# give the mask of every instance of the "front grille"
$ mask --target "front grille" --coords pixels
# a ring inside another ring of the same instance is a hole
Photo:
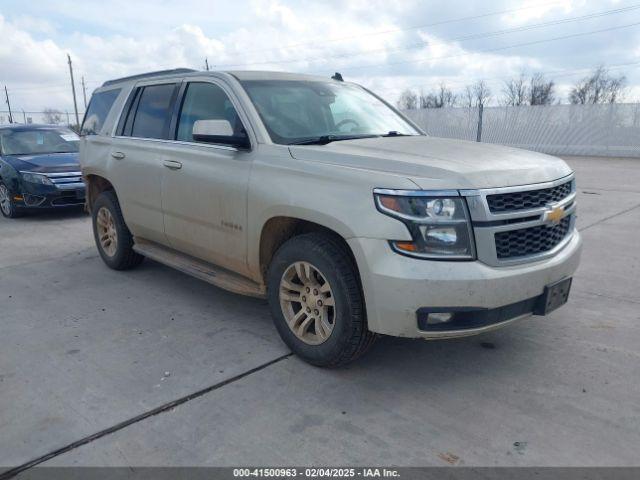
[[[542,189],[490,195],[486,197],[491,212],[494,213],[510,211],[515,211],[542,207],[550,203],[557,202],[568,196],[572,190],[572,182],[569,181],[560,185],[554,187]]]
[[[65,172],[61,173],[50,173],[46,174],[54,185],[60,190],[82,189],[84,185],[81,172]]]
[[[554,248],[566,237],[569,232],[571,224],[571,215],[563,218],[560,223],[551,226],[543,225],[527,228],[495,233],[495,239],[497,258],[500,260],[517,258],[546,252]]]

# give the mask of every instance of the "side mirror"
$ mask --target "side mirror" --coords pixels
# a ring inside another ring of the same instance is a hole
[[[219,144],[232,146],[240,148],[250,148],[250,143],[247,135],[234,135],[233,129],[229,121],[225,120],[198,120],[193,124],[192,135],[193,141]]]

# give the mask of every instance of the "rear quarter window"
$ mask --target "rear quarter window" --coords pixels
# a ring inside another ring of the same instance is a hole
[[[116,99],[120,93],[121,89],[113,89],[110,90],[94,93],[91,98],[89,105],[82,124],[81,131],[81,135],[95,135],[99,134],[110,111]]]

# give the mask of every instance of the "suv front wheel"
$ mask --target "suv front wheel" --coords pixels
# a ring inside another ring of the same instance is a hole
[[[294,237],[283,244],[272,259],[268,274],[268,298],[275,325],[281,337],[291,350],[306,361],[317,366],[334,367],[349,363],[367,351],[377,336],[367,329],[364,303],[356,270],[351,258],[339,241],[329,235],[321,233],[311,233]]]
[[[92,210],[92,218],[94,237],[99,253],[106,265],[115,270],[127,270],[135,267],[143,261],[144,257],[133,250],[133,238],[124,220],[116,194],[112,191],[105,191],[98,196],[94,203]]]

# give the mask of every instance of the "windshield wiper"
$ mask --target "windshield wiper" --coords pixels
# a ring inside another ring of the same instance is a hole
[[[368,138],[374,138],[380,135],[368,134],[365,135],[325,135],[306,139],[290,143],[288,145],[325,145],[335,141],[350,140]]]
[[[397,131],[389,131],[388,133],[380,135],[383,137],[388,137],[407,136],[413,136],[415,135],[401,133]]]

